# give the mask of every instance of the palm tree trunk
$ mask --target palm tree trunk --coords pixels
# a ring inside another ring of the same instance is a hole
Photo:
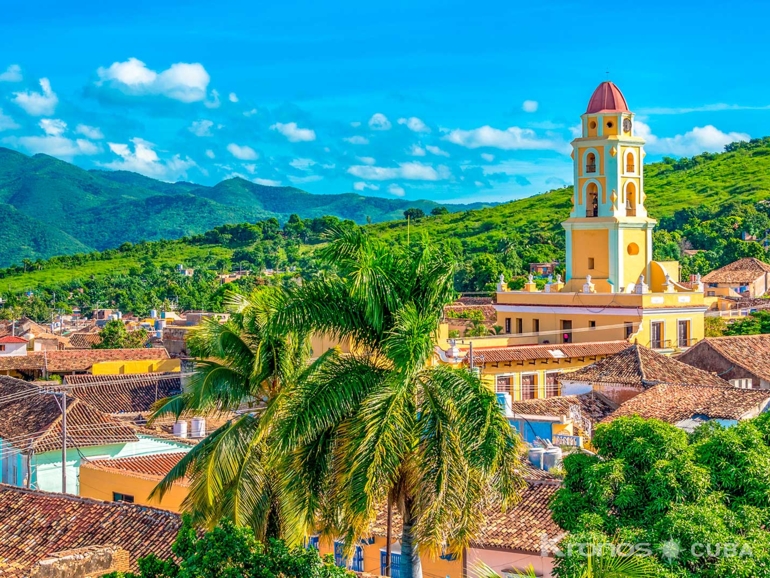
[[[400,569],[400,578],[422,578],[422,573],[421,562],[418,550],[414,542],[413,530],[414,519],[412,512],[412,499],[405,499],[403,518],[401,544]]]
[[[390,493],[388,494],[387,509],[386,538],[386,556],[385,571],[384,573],[386,577],[390,577],[392,573],[391,566],[391,560],[392,556],[391,552],[392,532],[392,501]]]

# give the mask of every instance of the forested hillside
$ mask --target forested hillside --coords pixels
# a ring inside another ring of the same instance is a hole
[[[219,308],[227,287],[222,285],[216,274],[245,268],[256,273],[235,286],[291,282],[298,277],[308,278],[319,273],[312,253],[330,229],[356,226],[355,222],[330,216],[306,219],[293,215],[283,224],[273,217],[256,222],[216,227],[204,234],[190,235],[177,240],[135,244],[128,243],[102,252],[56,257],[46,261],[26,260],[20,265],[0,270],[0,296],[38,319],[45,319],[52,306],[65,309],[78,306],[87,311],[95,302],[142,313],[167,301],[176,302],[181,309]],[[769,262],[766,248],[770,226],[770,139],[729,145],[726,153],[701,155],[685,159],[668,159],[646,167],[647,206],[651,215],[660,221],[654,235],[656,259],[680,259],[684,280],[692,273],[704,273],[739,258],[751,255]],[[501,273],[515,287],[523,282],[530,262],[564,261],[564,236],[559,224],[569,213],[569,189],[561,189],[491,208],[419,217],[365,226],[370,233],[393,242],[416,243],[427,237],[440,245],[448,260],[456,263],[455,287],[459,291],[483,291],[492,289]],[[185,277],[174,270],[180,264],[196,269],[193,277]],[[755,163],[766,165],[764,172],[756,168]],[[264,269],[279,271],[265,276]]]
[[[114,248],[123,243],[177,238],[201,233],[223,224],[258,220],[273,217],[284,223],[293,212],[304,218],[332,215],[361,224],[399,218],[405,209],[412,207],[428,212],[439,205],[433,202],[370,197],[352,193],[332,195],[314,195],[296,188],[263,186],[240,178],[231,178],[212,187],[185,182],[168,183],[125,171],[84,170],[66,162],[40,153],[31,157],[0,146],[0,215],[8,216],[9,229],[0,234],[0,267],[18,263],[23,259],[42,259],[56,255]],[[484,206],[477,205],[446,205],[451,211]]]

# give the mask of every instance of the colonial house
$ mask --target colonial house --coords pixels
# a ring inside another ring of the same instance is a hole
[[[471,367],[501,396],[501,403],[531,399],[544,399],[561,395],[560,377],[624,350],[631,345],[626,341],[520,346],[505,346],[505,338],[497,339],[477,339],[456,340],[448,351],[436,348],[435,364],[445,363],[460,367]],[[471,346],[473,359],[471,363]]]
[[[3,376],[0,380],[0,483],[49,491],[66,491],[77,494],[80,488],[79,471],[82,461],[98,457],[116,457],[188,451],[192,442],[149,431],[112,417],[72,394],[67,393],[66,414],[67,423],[66,446],[66,463],[63,463],[61,388],[49,388]],[[67,472],[67,487],[63,489],[62,468]]]
[[[77,332],[71,334],[69,337],[69,343],[68,348],[73,349],[91,349],[94,345],[98,345],[102,340],[101,336],[99,332]]]
[[[706,338],[690,350],[678,356],[676,360],[705,371],[715,373],[736,387],[754,389],[770,389],[770,335],[747,335]]]
[[[603,421],[608,422],[622,416],[636,415],[643,418],[661,420],[690,432],[706,421],[714,421],[726,427],[734,426],[738,421],[752,418],[767,410],[770,403],[770,391],[740,389],[732,387],[721,387],[659,384],[648,389],[624,403]]]
[[[39,578],[57,576],[98,576],[115,571],[137,571],[136,560],[153,553],[163,558],[172,556],[171,548],[181,525],[180,515],[163,510],[120,502],[105,502],[68,495],[37,491],[4,485],[0,485],[0,574],[9,578]]]
[[[582,447],[587,444],[592,436],[595,425],[618,408],[618,405],[600,393],[592,391],[578,395],[562,396],[543,399],[534,399],[510,402],[506,412],[509,422],[520,434],[524,441],[533,445],[540,440],[547,440],[556,445]]]
[[[171,372],[180,370],[180,360],[171,359],[167,351],[161,348],[140,348],[136,349],[75,349],[44,351],[24,351],[18,355],[8,356],[0,356],[0,374],[31,380],[41,378],[46,379],[54,375],[63,376],[82,373],[103,374],[122,374],[156,372]]]
[[[720,388],[731,387],[728,382],[714,374],[697,368],[665,355],[656,352],[639,344],[635,344],[618,353],[572,373],[560,376],[563,395],[575,395],[592,391],[598,392],[610,399],[617,405],[621,405],[657,384],[696,386],[704,386]]]
[[[747,297],[751,298],[758,297],[766,294],[770,288],[770,265],[755,258],[744,258],[712,271],[702,277],[702,281],[706,286],[706,295],[720,297]]]
[[[5,335],[0,338],[0,357],[21,356],[26,356],[27,354],[28,340],[21,337],[10,335]]]
[[[173,452],[161,454],[134,456],[118,458],[86,460],[81,463],[80,472],[80,496],[110,501],[123,501],[160,508],[181,513],[181,506],[188,493],[189,481],[185,479],[175,482],[161,500],[156,497],[150,499],[150,495],[155,487],[186,454],[186,452]]]

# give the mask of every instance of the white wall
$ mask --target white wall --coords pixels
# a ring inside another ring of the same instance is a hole
[[[514,570],[519,570],[523,573],[530,565],[534,568],[536,576],[546,578],[554,578],[552,573],[553,567],[552,558],[535,555],[521,554],[510,552],[472,548],[468,550],[468,570],[469,574],[473,575],[473,568],[475,563],[479,561],[483,562],[500,574],[504,571]]]

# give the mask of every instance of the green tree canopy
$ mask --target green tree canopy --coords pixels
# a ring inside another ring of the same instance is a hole
[[[121,320],[116,319],[108,321],[99,333],[101,340],[99,343],[93,345],[92,347],[98,349],[142,348],[147,341],[148,335],[144,329],[140,329],[128,332],[125,325]]]

